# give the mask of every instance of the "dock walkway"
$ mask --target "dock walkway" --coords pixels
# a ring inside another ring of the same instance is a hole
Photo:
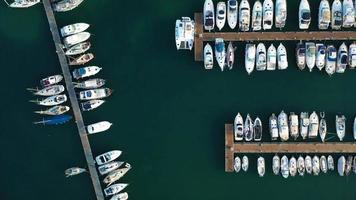
[[[43,3],[52,35],[56,50],[60,63],[65,82],[69,97],[71,105],[73,111],[79,134],[82,145],[89,170],[91,179],[93,184],[97,200],[104,200],[104,197],[98,174],[96,169],[95,162],[93,158],[92,152],[88,137],[83,120],[77,97],[74,89],[74,85],[72,81],[72,77],[70,72],[68,64],[67,59],[62,48],[62,44],[59,32],[58,26],[57,26],[54,14],[51,4],[51,0],[43,0]]]

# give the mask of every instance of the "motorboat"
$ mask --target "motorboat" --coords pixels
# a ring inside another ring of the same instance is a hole
[[[45,96],[50,96],[57,95],[63,92],[64,92],[65,89],[63,85],[51,85],[42,89],[30,89],[28,90],[32,90],[34,95]]]
[[[117,181],[122,177],[131,169],[131,165],[127,163],[126,164],[124,168],[117,169],[111,172],[104,178],[103,182],[109,186],[110,185]]]
[[[63,0],[61,1],[55,2],[53,5],[53,10],[57,12],[64,12],[72,10],[79,6],[84,0]]]
[[[349,58],[348,63],[351,69],[354,69],[356,66],[356,43],[354,43],[350,45],[349,50]]]
[[[81,110],[84,111],[89,111],[99,107],[100,106],[106,101],[103,100],[92,100],[88,101],[81,103]]]
[[[225,44],[223,39],[221,38],[216,38],[215,41],[215,56],[219,66],[221,69],[221,71],[223,71],[225,66],[226,56]]]
[[[341,43],[343,44],[339,47],[337,58],[336,73],[344,73],[346,69],[348,61],[348,48],[345,43]]]
[[[79,33],[76,34],[72,35],[71,35],[63,39],[63,42],[64,44],[67,48],[83,42],[89,39],[91,35],[89,32],[83,32]]]
[[[340,141],[344,141],[343,140],[345,136],[345,132],[346,126],[345,121],[346,123],[346,117],[343,115],[340,114],[336,115],[336,132],[338,137]]]
[[[86,128],[88,132],[88,134],[93,134],[106,131],[107,130],[112,126],[112,123],[111,123],[107,121],[100,121],[102,122],[98,122],[93,124],[88,125]]]
[[[82,82],[76,83],[74,83],[74,87],[76,88],[83,89],[93,89],[98,88],[104,86],[106,81],[104,79],[96,78],[94,79],[90,79]]]
[[[91,47],[91,43],[88,41],[84,42],[82,42],[75,45],[71,47],[67,50],[65,51],[65,55],[70,56],[76,55],[84,53],[90,49]]]
[[[287,114],[282,110],[280,114],[278,116],[278,123],[279,137],[280,137],[282,141],[287,141],[289,138],[289,134],[288,119]]]
[[[278,155],[275,155],[272,160],[272,168],[273,172],[275,175],[279,175],[280,169],[280,165],[281,167],[280,163],[280,159]]]
[[[343,27],[346,28],[350,28],[354,26],[355,22],[355,9],[354,5],[353,0],[343,0],[342,12],[343,14]]]
[[[61,32],[62,37],[66,37],[70,35],[76,34],[82,32],[83,32],[88,29],[90,25],[86,23],[77,23],[73,24],[67,25],[63,27],[60,30],[60,34]]]
[[[82,100],[86,100],[101,99],[107,97],[111,95],[113,91],[111,89],[107,88],[99,88],[97,89],[85,90],[80,92],[79,95],[79,99]]]
[[[300,1],[299,10],[299,28],[303,30],[309,29],[309,26],[311,22],[311,15],[310,6],[308,0],[302,0]]]
[[[287,16],[287,4],[286,0],[276,0],[275,13],[275,24],[276,28],[280,28],[280,29],[284,28],[285,24],[286,24]]]
[[[254,132],[253,130],[254,134],[254,141],[261,141],[262,137],[262,123],[259,117],[257,117],[254,122],[254,127],[253,125]]]
[[[279,135],[278,127],[277,122],[277,118],[273,112],[269,119],[269,125],[271,137],[272,142],[273,141],[278,139]]]
[[[204,48],[204,65],[205,69],[207,69],[208,70],[213,68],[214,60],[213,55],[213,51],[211,45],[208,43],[207,43]]]
[[[326,46],[324,44],[318,43],[316,45],[316,66],[319,70],[320,71],[325,67],[326,57]]]
[[[274,70],[276,69],[277,59],[277,52],[275,46],[272,44],[271,44],[267,51],[267,70]]]
[[[328,170],[326,157],[323,155],[320,157],[320,169],[323,173],[327,173],[327,169]]]
[[[71,115],[67,115],[63,114],[65,115],[60,115],[48,117],[49,118],[44,118],[40,121],[33,122],[33,124],[51,125],[58,125],[63,124],[71,120],[72,118],[72,116]]]
[[[104,189],[104,193],[106,197],[109,196],[117,194],[127,187],[128,185],[129,184],[120,183],[119,184],[115,184],[108,187]]]
[[[353,135],[355,141],[356,139],[356,117],[354,118],[353,129]]]
[[[93,59],[94,58],[94,54],[90,53],[86,53],[84,54],[83,54],[79,56],[74,58],[70,58],[69,61],[69,65],[73,66],[74,65],[83,65],[87,63]]]
[[[345,172],[346,162],[346,160],[344,156],[340,156],[338,160],[338,172],[340,176],[344,176]]]
[[[37,4],[40,3],[40,0],[16,0],[12,3],[7,5],[10,7],[13,8],[28,8]]]
[[[247,156],[243,156],[242,161],[242,162],[241,166],[242,170],[246,172],[248,170],[249,166],[249,161]]]
[[[266,48],[264,44],[263,43],[259,43],[257,46],[256,57],[256,70],[258,71],[262,71],[266,70],[267,63]]]
[[[263,30],[268,30],[272,29],[273,24],[274,10],[274,4],[272,0],[264,0],[263,5],[263,20],[262,27],[263,25]]]
[[[356,172],[356,156],[354,156],[353,160],[352,169],[355,174]]]
[[[246,70],[249,75],[253,72],[255,65],[256,50],[256,46],[253,44],[246,44],[245,55],[245,66]]]
[[[314,67],[315,67],[316,57],[316,48],[315,43],[311,42],[306,42],[306,64],[309,69],[309,70],[311,73]]]
[[[331,12],[330,5],[328,0],[321,0],[319,7],[318,20],[318,26],[320,30],[324,30],[328,29],[329,26],[331,21]]]
[[[308,137],[311,138],[316,138],[318,136],[319,126],[319,118],[316,112],[314,110],[313,113],[310,115],[309,120]]]
[[[234,169],[237,174],[241,169],[241,161],[240,157],[236,156],[234,160]]]
[[[311,174],[312,172],[312,160],[310,156],[308,155],[306,156],[304,162],[305,160],[305,169],[306,173]]]
[[[301,156],[299,156],[297,160],[297,170],[300,176],[304,176],[305,172],[305,162],[303,157]]]
[[[57,84],[63,80],[63,76],[61,75],[55,75],[51,76],[44,78],[40,80],[40,85],[43,87],[48,87],[52,85]]]
[[[304,70],[306,65],[306,50],[305,45],[301,42],[300,41],[297,45],[296,50],[296,55],[297,65],[300,70]]]
[[[96,157],[95,160],[98,165],[102,165],[110,162],[115,160],[116,159],[121,155],[122,151],[118,150],[114,150],[107,152]]]
[[[319,157],[315,155],[312,160],[312,167],[313,175],[317,176],[318,174],[319,176],[320,170],[320,161]]]
[[[334,169],[334,160],[332,156],[330,155],[328,155],[327,160],[328,170],[333,171]]]
[[[263,157],[259,157],[257,160],[257,170],[260,177],[263,177],[265,173],[265,159]]]
[[[308,130],[310,122],[309,120],[309,116],[308,112],[301,112],[300,117],[300,134],[303,139],[306,139],[308,135]]]
[[[345,168],[345,174],[346,176],[350,175],[351,169],[352,171],[352,166],[353,156],[350,155],[348,156],[347,157]]]
[[[228,24],[231,29],[235,29],[236,25],[237,25],[238,15],[238,1],[236,0],[228,0],[227,5],[227,18]]]
[[[243,118],[240,113],[238,113],[235,118],[234,123],[234,135],[235,141],[241,141],[243,140],[244,132],[243,122]]]
[[[283,178],[288,178],[289,174],[289,164],[288,157],[284,155],[281,159],[281,173]]]
[[[297,171],[297,162],[294,156],[293,155],[289,161],[289,172],[292,177],[294,177],[296,175]]]
[[[89,67],[84,67],[73,70],[72,74],[74,79],[80,79],[96,75],[98,73],[102,70],[102,68],[97,66],[87,66]]]
[[[61,115],[69,111],[70,109],[70,107],[66,106],[55,106],[45,110],[35,111],[35,113],[45,115]]]
[[[41,100],[31,101],[32,102],[39,104],[37,105],[48,106],[54,106],[59,105],[67,101],[67,97],[64,93],[64,95],[59,95],[51,96]]]
[[[128,198],[128,193],[126,192],[122,193],[120,193],[112,196],[110,199],[111,200],[127,200]]]
[[[326,71],[330,76],[335,73],[336,67],[337,52],[336,48],[332,45],[329,45],[327,48],[326,66],[325,69]]]
[[[175,36],[176,46],[177,50],[192,50],[193,46],[194,46],[195,22],[188,17],[182,17],[182,19],[178,19],[176,20],[175,31]]]
[[[253,139],[254,135],[253,121],[252,120],[249,114],[247,114],[247,116],[245,120],[244,129],[244,135],[245,141],[251,141]]]
[[[218,2],[217,7],[216,21],[216,25],[219,30],[221,30],[224,26],[226,22],[226,3],[221,1],[222,2]]]
[[[215,23],[215,18],[214,5],[212,0],[205,0],[203,11],[204,23],[204,29],[210,32],[211,31],[214,29]]]
[[[252,25],[251,24],[253,32],[254,31],[258,31],[262,29],[262,21],[263,13],[262,15],[263,10],[262,3],[258,0],[256,1],[255,2],[252,11],[252,17],[251,21]]]
[[[343,23],[343,17],[342,12],[343,14],[342,6],[342,2],[339,0],[334,0],[332,6],[331,23],[331,25],[332,29],[336,30],[340,30]]]
[[[297,115],[293,112],[291,112],[289,116],[289,125],[290,135],[295,141],[298,138],[299,134],[299,122],[298,115]]]
[[[250,25],[250,5],[248,1],[249,0],[242,0],[240,4],[239,11],[239,29],[244,32],[249,31]]]
[[[233,67],[235,56],[234,54],[235,50],[233,46],[231,40],[228,45],[227,51],[226,62],[228,68],[230,71]]]
[[[325,113],[323,112],[320,113],[321,120],[320,118],[319,130],[319,134],[322,142],[324,142],[327,134],[327,126],[326,121],[324,117],[325,117]]]
[[[106,164],[102,165],[98,167],[98,170],[101,175],[104,175],[109,173],[117,169],[124,164],[124,162],[118,161],[113,161],[111,162],[110,162]]]
[[[65,176],[68,177],[74,176],[82,173],[87,172],[87,170],[83,168],[75,167],[71,167],[73,168],[69,168],[65,170]]]
[[[283,70],[287,69],[288,65],[288,61],[287,52],[285,46],[281,43],[280,43],[277,49],[278,66],[278,67],[279,70]]]

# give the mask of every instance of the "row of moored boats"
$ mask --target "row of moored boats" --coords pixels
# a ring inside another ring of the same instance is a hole
[[[60,0],[58,1],[53,1],[54,3],[52,4],[53,8],[54,11],[59,12],[64,12],[72,10],[80,5],[84,0]],[[17,8],[27,8],[35,5],[41,2],[39,1],[41,0],[15,0],[11,3],[9,3],[5,2],[10,6],[8,7]]]

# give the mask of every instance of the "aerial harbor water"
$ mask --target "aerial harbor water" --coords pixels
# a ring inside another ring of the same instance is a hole
[[[182,16],[194,17],[194,13],[202,12],[204,0],[160,1],[141,1],[135,6],[129,1],[84,1],[79,7],[71,11],[54,14],[59,27],[80,22],[90,23],[91,51],[95,56],[90,65],[101,66],[100,77],[106,80],[105,87],[114,88],[115,92],[106,103],[94,110],[82,113],[86,125],[106,120],[113,123],[112,127],[104,133],[88,136],[94,156],[116,149],[123,151],[119,161],[128,161],[133,167],[119,182],[131,184],[124,190],[130,194],[130,199],[257,199],[354,199],[356,193],[354,189],[355,175],[341,177],[335,172],[317,175],[284,179],[279,176],[274,176],[271,167],[274,154],[248,153],[250,165],[248,172],[226,173],[224,156],[225,138],[225,124],[232,124],[237,112],[261,117],[263,126],[263,139],[268,138],[268,117],[274,112],[325,111],[328,129],[335,130],[335,115],[342,112],[346,117],[346,142],[354,142],[352,135],[352,126],[356,108],[356,97],[353,88],[356,71],[347,69],[347,73],[328,76],[315,69],[310,73],[306,70],[300,71],[296,65],[295,50],[297,41],[283,42],[287,49],[289,65],[287,70],[247,74],[244,65],[244,53],[245,43],[234,42],[236,61],[233,70],[221,72],[217,65],[210,71],[205,70],[202,62],[194,62],[194,51],[176,51],[174,39],[174,21]],[[62,73],[42,2],[28,9],[9,9],[4,2],[0,9],[0,64],[3,70],[1,81],[3,87],[1,121],[0,158],[3,174],[0,183],[0,199],[96,199],[89,172],[66,178],[63,170],[76,166],[88,168],[75,121],[56,126],[44,126],[31,124],[42,117],[33,112],[39,110],[39,106],[27,101],[36,97],[25,89],[38,85],[40,78]],[[288,1],[288,16],[286,26],[283,30],[298,31],[298,13],[299,1]],[[316,31],[319,1],[309,1],[312,12],[311,30]],[[266,167],[265,176],[261,179],[257,173],[257,159],[261,156],[265,157]],[[339,47],[343,41],[325,41]],[[290,158],[306,154],[286,154]],[[73,115],[72,109],[65,114]],[[70,106],[69,101],[62,105]],[[347,31],[356,31],[352,27]],[[353,154],[345,153],[345,157]],[[309,153],[312,158],[315,154]]]

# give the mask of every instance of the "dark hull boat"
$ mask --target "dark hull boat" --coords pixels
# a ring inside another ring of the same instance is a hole
[[[42,121],[39,121],[33,123],[35,124],[52,125],[64,124],[65,123],[72,119],[72,116],[68,115],[59,115],[57,116],[45,118],[44,117]]]

